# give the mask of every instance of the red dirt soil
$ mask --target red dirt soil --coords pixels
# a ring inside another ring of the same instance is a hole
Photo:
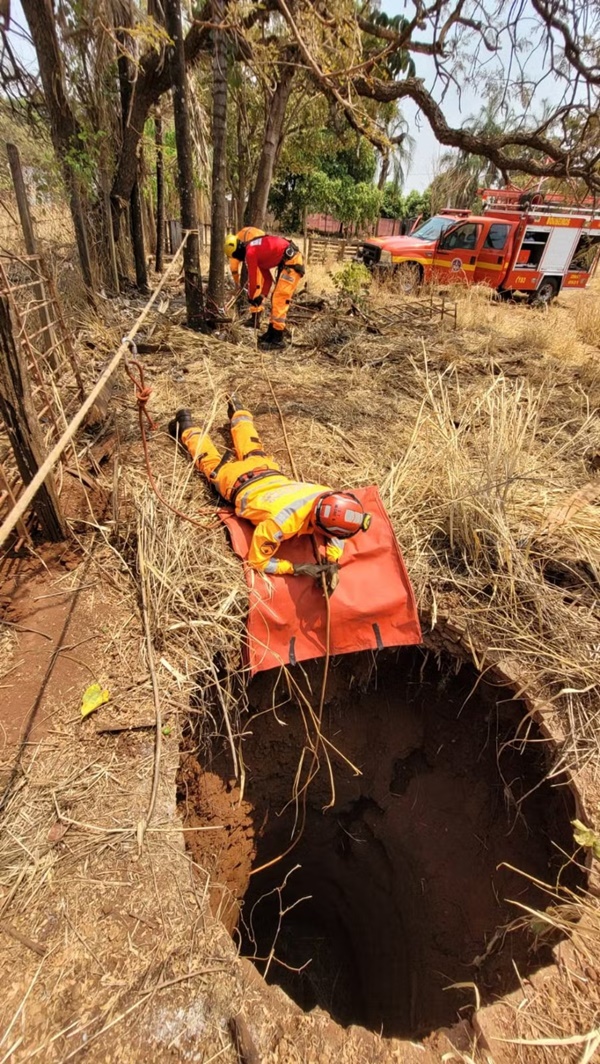
[[[4,560],[0,590],[0,629],[12,629],[19,638],[17,661],[2,681],[3,693],[1,753],[6,753],[21,743],[38,740],[48,729],[50,689],[52,702],[80,691],[83,684],[91,682],[88,658],[93,644],[95,624],[88,605],[81,602],[81,587],[88,592],[92,582],[86,575],[87,570],[80,553],[67,544],[46,546],[42,555]],[[79,565],[81,573],[72,580],[68,574]]]

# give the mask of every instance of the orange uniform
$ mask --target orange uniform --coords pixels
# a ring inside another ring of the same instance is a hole
[[[294,565],[287,560],[275,558],[282,542],[295,536],[314,533],[313,510],[315,499],[331,490],[328,486],[293,481],[283,473],[274,457],[266,455],[250,412],[240,409],[231,416],[231,430],[236,458],[221,455],[208,435],[202,433],[202,429],[191,427],[182,432],[181,441],[190,453],[198,468],[215,487],[223,498],[234,503],[236,514],[254,523],[255,527],[248,557],[248,565],[270,574],[294,574]],[[344,540],[337,537],[329,537],[326,546],[326,560],[331,563],[339,562],[344,548]],[[253,472],[260,474],[253,478],[249,477],[246,485],[239,479]]]
[[[293,243],[286,238],[270,235],[264,235],[253,239],[246,246],[245,261],[248,268],[248,290],[267,297],[271,289],[272,281],[270,270],[276,268],[278,272],[272,296],[270,325],[277,331],[283,331],[292,296],[304,274],[303,256]],[[261,272],[263,277],[262,289],[257,288],[258,277]]]

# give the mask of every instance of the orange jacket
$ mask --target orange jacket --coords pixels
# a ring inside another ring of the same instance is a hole
[[[239,231],[236,236],[239,241],[246,243],[257,237],[265,236],[264,231],[256,227],[246,226]],[[240,275],[242,262],[234,257],[229,260],[230,270],[237,288],[240,284]]]
[[[255,526],[247,561],[250,566],[269,574],[290,574],[294,572],[293,564],[287,560],[274,557],[283,542],[296,536],[310,534],[315,531],[312,516],[314,502],[320,495],[331,490],[327,486],[294,481],[282,474],[278,476],[270,476],[252,483],[238,493],[235,504],[235,509],[239,516],[251,521]],[[344,549],[344,539],[333,537],[326,541],[325,555],[328,562],[340,562]]]

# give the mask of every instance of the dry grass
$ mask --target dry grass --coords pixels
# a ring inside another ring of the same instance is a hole
[[[226,391],[236,389],[257,413],[261,433],[286,468],[289,464],[267,381],[273,384],[302,476],[346,487],[377,481],[396,530],[425,619],[449,615],[463,625],[473,645],[486,647],[489,656],[518,662],[529,691],[546,704],[546,718],[565,738],[551,770],[598,768],[598,665],[593,649],[600,641],[597,587],[600,552],[600,511],[590,491],[581,506],[567,506],[575,490],[596,480],[592,458],[600,452],[600,435],[594,398],[598,393],[597,353],[576,340],[565,363],[563,344],[573,331],[571,306],[558,306],[549,312],[493,304],[485,294],[467,292],[459,303],[459,329],[449,321],[402,322],[382,337],[366,333],[363,322],[334,307],[295,331],[295,346],[280,355],[261,358],[247,338],[233,332],[241,346],[194,337],[166,325],[160,335],[175,353],[176,366],[188,371],[173,385],[173,369],[154,359],[157,405],[163,424],[170,409],[188,403],[219,438]],[[218,530],[202,536],[147,500],[143,478],[136,477],[132,489],[155,537],[152,586],[155,623],[167,659],[176,668],[185,695],[200,676],[206,737],[229,733],[235,751],[243,728],[242,662],[244,590],[238,567]],[[507,1037],[556,1037],[555,1023],[564,1037],[594,1029],[576,981],[557,988],[565,1017],[549,1019],[541,997],[533,995],[524,1020],[519,1012]],[[188,460],[157,439],[152,452],[170,499],[190,508],[207,501],[207,489],[190,471]],[[600,927],[594,900],[559,898],[553,920],[564,921],[573,912]],[[551,1064],[556,1045],[522,1049]],[[578,1061],[588,1043],[560,1047]],[[215,660],[225,660],[226,669],[215,674]]]
[[[591,491],[580,506],[564,506],[576,490],[598,480],[593,457],[600,454],[598,353],[591,325],[599,310],[595,293],[574,294],[547,312],[494,304],[484,292],[460,293],[457,331],[452,322],[402,317],[403,305],[387,292],[383,306],[392,321],[383,337],[366,331],[364,322],[330,299],[330,309],[294,329],[294,345],[281,354],[260,356],[246,330],[230,329],[231,343],[189,333],[157,314],[150,337],[161,349],[143,358],[153,391],[150,410],[163,429],[150,440],[151,461],[161,489],[174,505],[194,514],[212,502],[208,490],[163,430],[176,407],[188,405],[220,443],[224,438],[225,394],[235,389],[256,413],[262,436],[286,469],[289,464],[268,382],[274,385],[301,476],[345,487],[377,482],[393,522],[426,622],[447,614],[461,622],[474,644],[521,664],[529,689],[545,702],[566,737],[553,766],[598,768],[598,663],[593,648],[600,644],[597,585],[600,550],[600,513]],[[135,820],[144,814],[153,761],[149,742],[136,746],[136,767],[146,787],[130,793],[131,760],[112,758],[106,745],[90,749],[73,737],[72,707],[58,707],[54,740],[37,754],[10,809],[0,857],[4,901],[15,887],[13,920],[34,937],[44,934],[44,911],[65,903],[70,921],[86,941],[84,946],[60,912],[64,949],[57,954],[77,1019],[71,1045],[78,1045],[88,1020],[95,1033],[138,1001],[141,1016],[152,1016],[138,989],[162,985],[164,967],[175,976],[194,970],[183,946],[197,915],[181,916],[175,881],[156,893],[149,909],[141,879],[169,869],[160,835],[149,835],[148,863],[135,867],[126,889],[138,891],[135,911],[160,924],[159,941],[145,971],[131,960],[116,976],[101,921],[93,914],[106,890],[70,893],[75,877],[121,880],[136,854]],[[137,618],[134,590],[136,536],[141,534],[149,577],[151,619],[162,700],[176,719],[201,717],[207,746],[216,734],[229,738],[235,768],[243,729],[245,582],[220,527],[195,528],[174,516],[151,495],[143,465],[130,385],[113,399],[120,437],[118,524],[104,523],[96,563],[117,588],[122,605]],[[125,697],[132,688],[139,694],[139,621],[123,628],[109,615],[113,630],[104,666]],[[561,1036],[593,1030],[593,1007],[570,974],[561,992]],[[552,919],[571,925],[574,904],[581,929],[590,925],[588,963],[597,969],[600,946],[595,900],[559,898]],[[517,1011],[509,1037],[555,1037],[545,1000],[535,992],[526,1010]],[[115,308],[115,321],[86,323],[98,362],[117,344],[136,308],[122,304]],[[53,1002],[39,1029],[39,1046],[50,1060],[59,1011],[51,988],[55,961],[45,964],[31,997]],[[84,999],[100,980],[89,949],[125,987],[103,986],[99,1012],[92,1014]],[[48,847],[47,832],[57,816],[52,791],[69,826],[66,847]],[[157,826],[172,826],[173,777],[163,777]],[[196,910],[198,884],[181,852],[172,859],[185,870],[184,907]],[[309,296],[331,291],[328,269],[310,268]],[[523,1060],[550,1064],[557,1046],[523,1048]],[[195,958],[216,955],[214,929],[202,928]],[[235,1059],[214,1028],[206,1042],[227,1062]],[[315,1060],[314,1056],[289,1047],[273,1060]],[[15,1014],[27,985],[16,979],[8,1015]],[[140,712],[150,705],[145,661]],[[126,1042],[125,1024],[115,1029],[116,1047]],[[587,1046],[565,1047],[579,1061]],[[18,1018],[6,1044],[22,1034]],[[341,1059],[352,1060],[350,1036]]]

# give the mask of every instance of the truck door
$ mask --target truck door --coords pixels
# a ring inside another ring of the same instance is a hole
[[[512,226],[505,222],[493,222],[489,226],[477,255],[477,260],[473,277],[474,283],[482,283],[496,289],[502,280],[504,267],[504,261],[509,249],[509,242]]]
[[[472,283],[474,276],[477,259],[478,245],[480,241],[482,227],[480,223],[470,222],[465,222],[447,231],[439,240],[434,254],[433,265],[435,279],[442,283],[462,282]]]

